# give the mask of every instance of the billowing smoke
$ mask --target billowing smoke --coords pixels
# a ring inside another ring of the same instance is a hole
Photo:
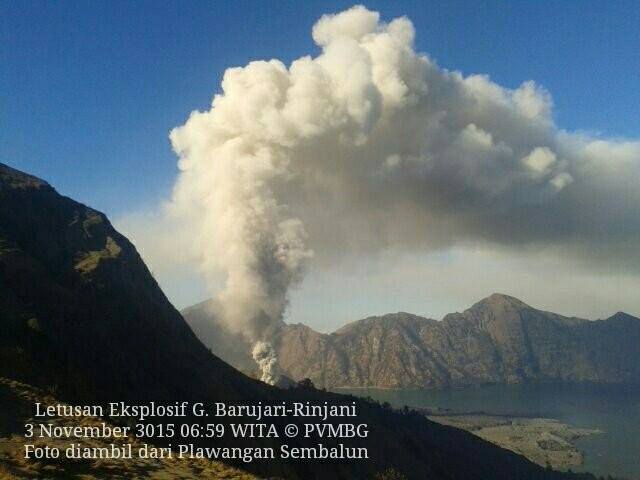
[[[383,23],[378,14],[358,5],[339,14],[323,16],[313,28],[313,38],[321,50],[319,56],[298,58],[288,67],[279,60],[255,61],[242,68],[229,68],[209,111],[193,112],[185,124],[171,131],[171,141],[179,158],[180,173],[170,206],[170,213],[189,223],[203,271],[214,280],[222,271],[227,281],[218,296],[220,314],[231,327],[254,341],[264,340],[264,326],[280,320],[286,308],[289,290],[299,282],[313,252],[316,262],[334,266],[346,253],[372,254],[389,248],[411,253],[456,245],[489,244],[504,248],[553,248],[581,258],[620,258],[625,267],[640,272],[640,215],[640,142],[610,141],[561,131],[553,124],[551,96],[531,80],[512,90],[497,85],[484,75],[465,76],[439,68],[431,59],[413,50],[414,27],[406,17]]]
[[[252,356],[255,361],[261,370],[261,380],[266,383],[273,385],[278,381],[280,374],[276,352],[272,345],[268,342],[263,341],[259,341],[254,344],[252,351]]]

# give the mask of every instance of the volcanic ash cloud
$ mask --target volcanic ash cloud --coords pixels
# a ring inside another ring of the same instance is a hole
[[[551,95],[530,80],[514,90],[501,87],[482,75],[466,76],[439,68],[430,58],[414,51],[414,27],[406,17],[383,23],[377,13],[358,6],[334,15],[323,16],[313,28],[312,36],[322,53],[297,59],[288,66],[278,60],[252,62],[245,67],[228,69],[208,111],[192,113],[184,125],[173,130],[170,137],[181,168],[168,211],[188,224],[203,272],[214,281],[222,272],[226,279],[223,291],[216,291],[221,314],[228,325],[254,342],[262,340],[263,332],[254,320],[280,321],[286,308],[289,290],[300,282],[310,260],[332,266],[351,253],[374,254],[389,248],[410,253],[458,245],[491,244],[497,248],[552,247],[595,260],[603,250],[625,258],[625,267],[640,272],[640,221],[637,211],[640,199],[640,142],[610,141],[561,131],[553,124]]]
[[[269,342],[259,341],[254,344],[252,351],[253,358],[261,370],[261,380],[266,383],[273,385],[277,382],[280,377],[280,373],[278,365],[277,355],[272,345]]]

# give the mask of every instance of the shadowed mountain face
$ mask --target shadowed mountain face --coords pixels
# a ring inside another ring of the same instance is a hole
[[[474,385],[492,383],[519,383],[529,381],[640,384],[640,320],[620,312],[607,320],[593,321],[565,317],[535,309],[512,297],[494,294],[461,313],[453,313],[438,321],[404,313],[391,314],[353,322],[331,334],[321,334],[302,324],[277,326],[273,339],[278,348],[280,363],[286,375],[296,379],[308,377],[316,384],[327,387],[423,388]],[[201,339],[225,359],[246,369],[250,368],[250,358],[241,356],[245,346],[238,347],[238,339],[229,338],[223,327],[215,322],[206,303],[184,310],[185,317]]]
[[[112,227],[104,215],[59,194],[46,183],[0,164],[0,376],[5,384],[31,384],[52,393],[61,400],[78,405],[111,401],[168,403],[176,401],[263,403],[290,401],[344,404],[357,400],[358,422],[369,424],[370,437],[353,445],[369,447],[369,461],[282,462],[278,461],[258,462],[242,466],[260,474],[292,479],[371,479],[375,473],[394,466],[410,479],[451,480],[485,480],[593,478],[546,471],[518,456],[496,447],[459,430],[431,422],[417,413],[401,414],[369,402],[306,388],[280,390],[249,379],[210,353],[194,335],[177,311],[170,305],[131,244]],[[11,407],[11,396],[4,396],[0,414],[1,437],[23,433],[12,412],[23,411],[25,405]],[[226,440],[216,446],[255,446],[255,439],[238,439],[236,445]],[[295,439],[287,442],[292,446],[309,446],[318,440]],[[260,445],[278,447],[281,438]],[[191,439],[212,446],[217,440]],[[325,445],[334,446],[335,440],[326,440]],[[249,419],[236,418],[238,424]]]
[[[180,394],[190,397],[213,389],[210,378],[218,378],[217,394],[231,398],[260,389],[257,384],[242,376],[207,351],[163,294],[129,241],[115,230],[104,215],[59,194],[45,182],[0,165],[0,308],[3,326],[0,332],[0,375],[58,389],[74,397],[149,398],[165,399]]]

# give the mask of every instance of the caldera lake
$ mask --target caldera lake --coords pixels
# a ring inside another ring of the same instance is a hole
[[[574,444],[584,455],[584,464],[572,467],[573,471],[590,472],[599,476],[613,476],[627,479],[640,480],[640,388],[596,385],[546,384],[520,384],[516,385],[496,385],[458,389],[424,390],[340,389],[337,392],[372,398],[381,402],[387,402],[398,408],[405,407],[424,408],[454,413],[481,413],[489,415],[504,415],[518,417],[552,418],[575,427],[600,430],[602,433],[577,439]]]

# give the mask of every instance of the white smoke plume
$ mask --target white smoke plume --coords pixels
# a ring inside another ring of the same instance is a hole
[[[253,358],[261,370],[261,380],[266,383],[274,385],[280,377],[280,373],[278,365],[277,355],[273,347],[270,343],[262,341],[257,341],[252,350],[252,354]]]
[[[373,254],[390,248],[412,253],[457,245],[489,244],[503,248],[550,248],[566,251],[576,258],[619,260],[623,268],[640,272],[640,215],[640,142],[607,140],[561,131],[553,124],[551,95],[530,80],[515,89],[502,88],[483,75],[466,76],[439,68],[430,58],[413,50],[414,27],[406,17],[383,23],[377,13],[358,5],[339,14],[323,16],[313,28],[313,37],[322,53],[297,59],[287,66],[278,60],[252,62],[245,67],[228,69],[208,111],[194,111],[184,125],[173,130],[170,136],[180,169],[169,212],[189,224],[203,272],[212,279],[223,273],[227,282],[218,296],[220,313],[231,327],[254,341],[262,340],[264,325],[281,320],[291,288],[297,284],[312,257],[326,265],[336,264],[345,253]]]

